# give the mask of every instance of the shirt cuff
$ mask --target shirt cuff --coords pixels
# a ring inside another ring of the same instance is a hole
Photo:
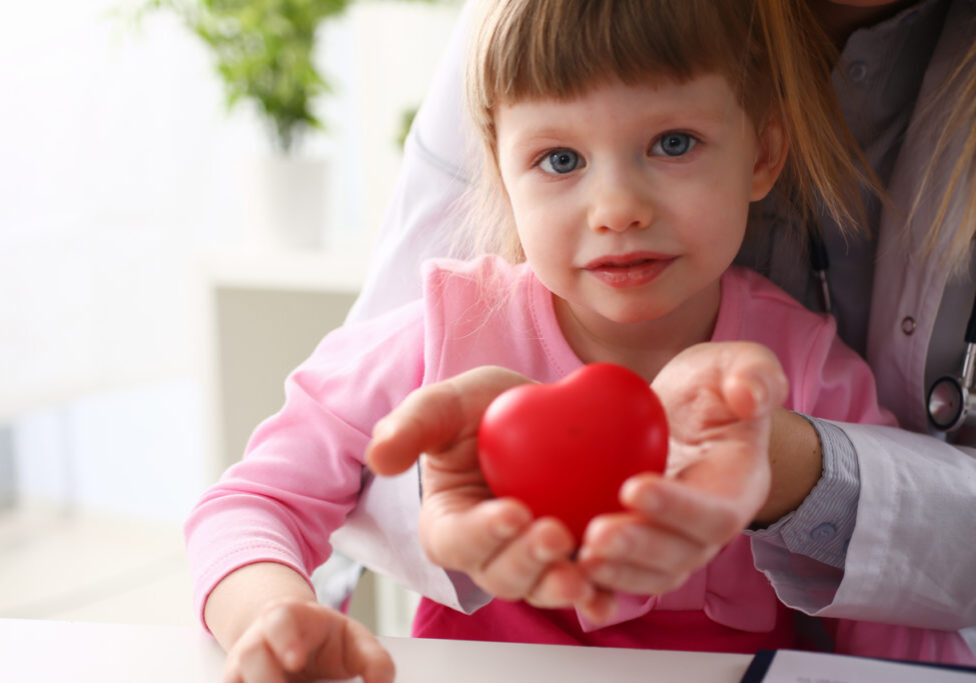
[[[860,489],[859,470],[854,446],[844,431],[833,423],[797,413],[813,425],[820,441],[823,465],[821,478],[801,505],[795,510],[764,529],[745,532],[753,536],[753,542],[766,540],[783,542],[791,553],[803,555],[839,569],[844,568],[847,548],[855,526]]]

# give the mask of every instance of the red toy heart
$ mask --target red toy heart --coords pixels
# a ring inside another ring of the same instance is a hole
[[[656,394],[640,376],[625,367],[608,363],[596,363],[582,367],[555,384],[525,384],[504,392],[493,401],[481,420],[478,437],[479,461],[488,486],[497,497],[511,496],[525,502],[536,517],[553,516],[565,522],[579,543],[586,525],[595,515],[622,510],[617,496],[622,483],[631,476],[644,471],[664,472],[668,447],[668,430],[665,412]]]

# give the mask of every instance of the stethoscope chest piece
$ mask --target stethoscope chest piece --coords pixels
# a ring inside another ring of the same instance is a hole
[[[976,422],[976,353],[976,298],[974,298],[973,308],[967,325],[965,337],[966,349],[961,375],[957,377],[953,376],[944,376],[935,381],[929,391],[927,398],[927,409],[930,422],[938,430],[944,432],[952,432],[964,425],[967,421]]]
[[[936,381],[931,387],[928,396],[928,410],[929,418],[935,428],[944,432],[951,432],[962,426],[969,415],[976,415],[976,402],[967,387],[962,384],[960,378],[945,376]]]

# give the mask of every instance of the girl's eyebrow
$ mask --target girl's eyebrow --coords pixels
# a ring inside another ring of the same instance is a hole
[[[537,123],[524,123],[515,130],[507,132],[506,136],[519,145],[537,145],[558,144],[560,140],[581,135],[579,128],[570,122],[554,122],[550,120],[544,120]]]
[[[725,125],[733,120],[727,108],[721,107],[704,106],[673,111],[650,113],[640,121],[640,125],[663,132],[669,129],[687,127],[691,125],[716,126]],[[575,129],[571,116],[566,123],[543,122],[537,127],[529,127],[520,131],[514,137],[519,143],[544,142],[576,135],[586,136],[588,131]]]
[[[677,112],[671,110],[659,112],[649,113],[646,121],[647,125],[670,125],[671,120],[687,120],[709,124],[723,124],[731,120],[730,112],[726,106],[699,105],[682,108]]]
[[[516,140],[520,142],[545,141],[557,140],[566,137],[571,133],[565,128],[550,127],[552,128],[547,128],[524,130],[514,136]]]

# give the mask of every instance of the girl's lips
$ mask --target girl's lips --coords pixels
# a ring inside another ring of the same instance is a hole
[[[631,287],[645,284],[653,280],[674,261],[676,257],[653,254],[647,254],[638,253],[616,256],[603,257],[594,260],[585,265],[584,269],[609,286],[619,288]]]

